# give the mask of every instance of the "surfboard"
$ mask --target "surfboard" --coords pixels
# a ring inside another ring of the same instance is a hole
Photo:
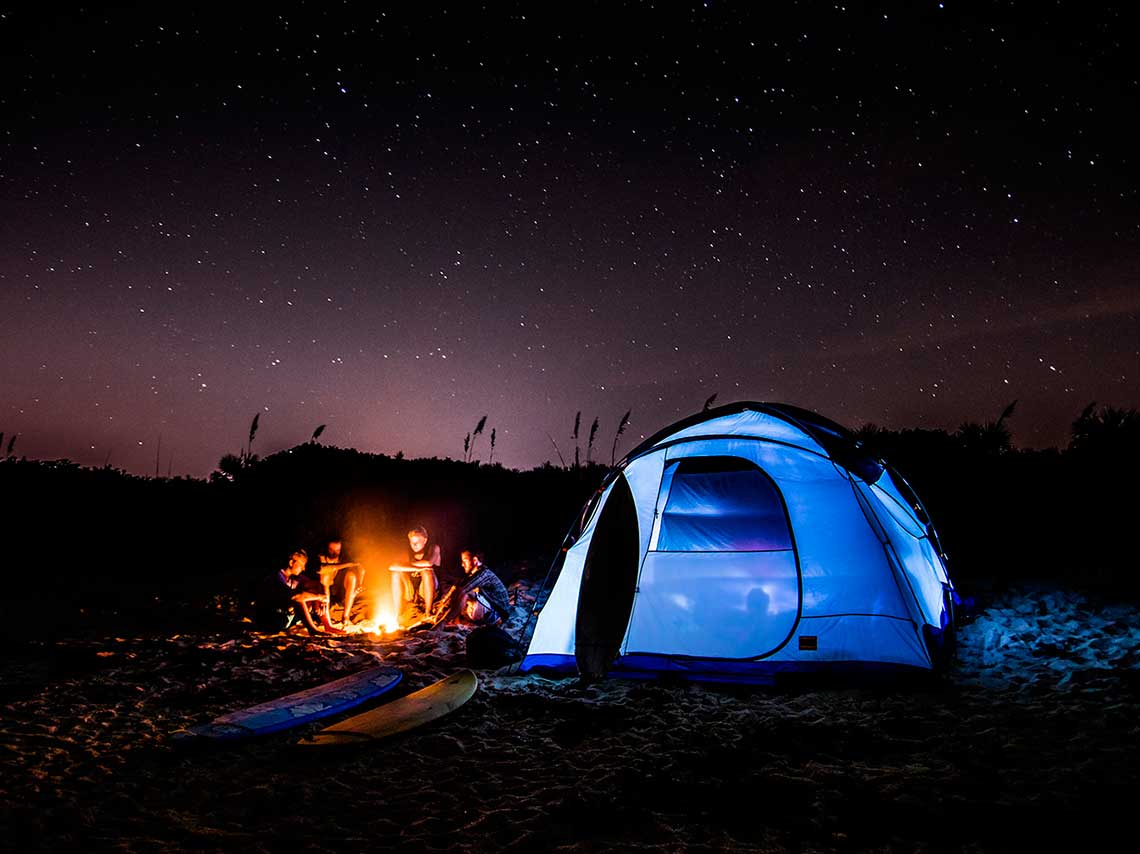
[[[349,710],[394,688],[403,677],[400,671],[387,667],[375,667],[321,685],[218,717],[211,722],[190,727],[176,735],[223,740],[237,739],[278,732]]]
[[[298,744],[308,746],[328,746],[369,743],[393,735],[407,731],[441,717],[463,705],[476,691],[479,681],[472,670],[463,670],[411,694],[323,729],[310,738],[302,739]]]

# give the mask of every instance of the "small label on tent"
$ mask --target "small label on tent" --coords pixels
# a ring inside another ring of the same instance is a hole
[[[799,650],[804,651],[815,651],[818,649],[817,642],[817,636],[812,636],[802,635],[798,637],[799,646]]]

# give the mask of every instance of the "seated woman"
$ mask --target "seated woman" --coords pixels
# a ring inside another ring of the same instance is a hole
[[[404,562],[390,565],[393,605],[396,614],[400,615],[408,604],[413,603],[418,589],[425,615],[431,615],[438,586],[437,573],[441,564],[441,551],[438,544],[430,540],[426,529],[421,524],[409,530],[407,534],[409,544],[407,557]]]
[[[325,593],[319,584],[303,575],[309,555],[303,548],[290,553],[287,565],[264,580],[257,594],[255,625],[262,631],[284,631],[300,620],[304,623],[311,633],[318,634],[320,630],[314,620],[312,611],[315,611],[326,628],[337,633],[328,622]]]
[[[466,550],[460,554],[465,577],[464,581],[458,592],[458,611],[461,619],[477,625],[497,625],[509,617],[510,602],[508,590],[495,573],[484,565],[482,556],[476,552]]]

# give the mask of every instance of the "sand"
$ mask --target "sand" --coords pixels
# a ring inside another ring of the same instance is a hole
[[[464,708],[420,731],[344,753],[295,749],[296,731],[230,747],[180,746],[168,736],[181,727],[380,663],[403,668],[407,691],[463,668],[465,627],[453,626],[384,640],[311,638],[303,633],[251,634],[235,618],[226,630],[23,642],[3,660],[0,793],[5,850],[359,850],[398,846],[413,850],[638,850],[881,851],[1087,849],[1120,833],[1129,835],[1140,770],[1140,607],[1094,601],[1055,587],[1025,586],[987,598],[977,619],[962,629],[959,659],[944,677],[907,684],[732,688],[612,681],[584,688],[574,681],[480,671],[481,689]],[[512,625],[523,622],[530,591],[521,586]]]

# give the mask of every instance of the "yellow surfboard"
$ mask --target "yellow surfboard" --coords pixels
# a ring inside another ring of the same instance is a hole
[[[420,690],[364,713],[352,717],[317,732],[313,737],[300,740],[299,745],[320,746],[358,744],[369,742],[407,731],[443,716],[464,704],[476,691],[479,681],[472,670],[463,670]]]

